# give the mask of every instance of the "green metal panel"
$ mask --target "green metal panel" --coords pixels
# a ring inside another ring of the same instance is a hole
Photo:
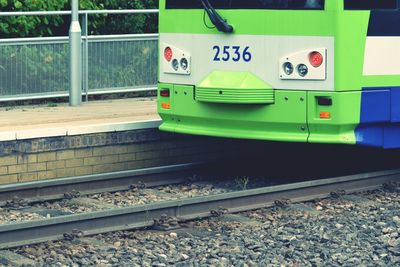
[[[158,99],[157,103],[158,109],[159,114],[161,112],[165,114],[171,114],[173,113],[174,101],[174,96],[173,92],[174,86],[171,84],[165,84],[159,83],[158,86]],[[162,90],[163,89],[169,89],[170,91],[170,97],[161,97],[160,94],[160,90]],[[162,106],[163,103],[167,103],[170,104],[171,108],[169,109],[163,109]]]
[[[362,86],[363,67],[367,32],[370,12],[368,11],[348,11],[344,12],[339,12],[337,15],[336,45],[335,50],[336,55],[335,58],[335,83],[336,91],[357,90],[361,90]]]
[[[270,35],[297,35],[320,36],[332,36],[334,25],[335,13],[322,10],[305,11],[295,10],[219,10],[217,11],[235,27],[235,34]],[[204,15],[204,10],[199,9],[195,10],[172,10],[174,9],[165,10],[165,0],[160,0],[160,32],[167,33],[208,33],[221,34],[215,29],[209,29],[205,27],[203,19]],[[328,11],[337,8],[330,3]],[[207,25],[212,25],[208,18],[206,18]]]
[[[169,110],[159,109],[163,122],[160,128],[162,130],[183,133],[226,137],[283,141],[291,141],[306,142],[308,135],[306,123],[306,92],[286,91],[276,91],[275,104],[271,105],[259,104],[250,105],[236,104],[226,104],[206,103],[194,100],[194,86],[174,85],[174,106]]]
[[[358,124],[360,119],[361,91],[356,91],[354,92],[308,92],[308,124],[310,133],[309,142],[316,143],[331,143],[354,144],[356,143],[354,131]],[[332,106],[326,106],[318,105],[317,100],[318,97],[326,97],[332,99]],[[320,112],[330,112],[331,115],[331,119],[320,119]]]
[[[363,11],[343,10],[343,1],[338,1],[341,5],[340,10],[337,14],[335,19],[336,23],[335,36],[336,43],[335,52],[335,91],[343,91],[360,90],[366,87],[375,87],[396,86],[400,86],[400,75],[363,76],[363,72],[365,53],[365,47],[367,39],[367,35],[370,16],[370,11],[366,10]]]

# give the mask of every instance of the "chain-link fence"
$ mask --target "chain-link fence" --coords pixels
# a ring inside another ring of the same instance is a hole
[[[123,35],[89,36],[82,34],[82,63],[83,93],[90,94],[152,90],[156,88],[157,78],[158,34],[133,34]],[[69,88],[69,37],[47,37],[45,38],[34,38],[0,39],[0,101],[52,97],[67,96]],[[83,11],[84,26],[83,33],[85,33],[85,27],[89,14],[108,13],[114,14],[116,11]],[[64,10],[59,12],[19,12],[26,15],[58,15],[66,13]],[[156,10],[143,10],[134,12],[130,10],[121,10],[117,13],[156,13]],[[0,12],[0,16],[5,14]],[[12,15],[20,15],[16,13]]]

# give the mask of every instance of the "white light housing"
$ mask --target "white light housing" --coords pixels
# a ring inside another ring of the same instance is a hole
[[[171,52],[172,56],[171,58],[168,62],[166,55],[161,58],[163,72],[166,73],[172,74],[189,75],[191,74],[191,55],[188,53],[180,49],[170,45],[164,43],[162,47],[162,50],[164,54],[167,48],[168,52],[168,56]]]
[[[279,75],[281,80],[319,80],[321,81],[326,80],[327,74],[327,48],[317,48],[319,49],[309,48],[311,49],[301,51],[286,56],[281,59],[279,63]],[[312,65],[310,61],[310,57],[313,53],[317,53],[323,56],[322,57],[321,64],[317,66],[316,64]],[[294,71],[290,72],[290,64],[291,64]]]

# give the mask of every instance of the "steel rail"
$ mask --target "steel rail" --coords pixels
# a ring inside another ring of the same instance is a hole
[[[65,233],[80,231],[84,236],[114,231],[125,230],[152,226],[155,220],[165,215],[177,217],[179,221],[208,217],[212,216],[214,210],[223,209],[231,213],[274,206],[277,199],[290,199],[292,203],[329,197],[331,192],[344,188],[349,193],[380,188],[385,183],[400,179],[400,170],[377,172],[364,174],[296,183],[215,195],[203,197],[190,198],[173,201],[163,202],[126,208],[57,217],[48,219],[4,225],[0,226],[0,249],[2,249],[54,240],[62,239]]]
[[[0,185],[0,206],[4,206],[7,201],[15,198],[22,199],[30,203],[35,202],[62,199],[65,193],[78,192],[82,195],[86,195],[107,192],[115,192],[129,189],[131,185],[143,183],[148,187],[152,187],[171,184],[181,183],[198,168],[201,168],[202,163],[190,163],[186,164],[174,165],[133,170],[91,175],[73,177],[50,180],[39,181],[7,185]]]

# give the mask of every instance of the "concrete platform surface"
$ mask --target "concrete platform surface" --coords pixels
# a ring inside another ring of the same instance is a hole
[[[135,98],[133,99],[126,99],[95,101],[85,102],[79,107],[69,107],[67,103],[48,105],[22,106],[16,107],[6,107],[0,108],[0,141],[6,141],[47,137],[88,134],[93,133],[134,130],[144,128],[150,128],[157,127],[161,122],[156,110],[156,98]]]

